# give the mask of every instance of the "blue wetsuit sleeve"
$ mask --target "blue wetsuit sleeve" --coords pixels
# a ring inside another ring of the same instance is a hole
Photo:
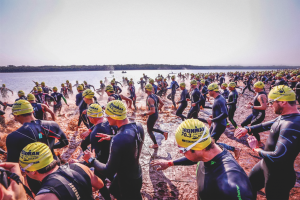
[[[7,154],[7,162],[17,162],[18,164],[19,160],[20,152],[18,151],[16,147],[19,144],[16,144],[16,141],[14,137],[13,139],[13,135],[12,133],[8,135],[6,140]]]
[[[275,121],[277,121],[278,118],[274,118],[276,119],[267,122],[256,125],[250,127],[252,133],[253,132],[258,132],[256,133],[267,131],[271,129],[271,127]]]
[[[81,102],[79,95],[76,95],[76,106],[79,106]]]
[[[286,160],[290,160],[290,155],[293,155],[293,153],[299,146],[299,135],[300,133],[298,124],[292,124],[289,126],[284,126],[280,128],[280,131],[278,139],[275,150],[273,151],[267,151],[263,150],[259,151],[259,155],[266,160],[268,160],[274,163],[278,163],[278,162],[282,163],[286,163]]]
[[[172,81],[170,85],[171,86],[166,89],[171,89],[174,83],[174,81]]]
[[[53,149],[63,148],[64,147],[68,145],[69,143],[69,142],[66,135],[65,134],[60,128],[57,124],[55,127],[56,127],[56,135],[57,133],[60,137],[58,142],[54,144]]]
[[[219,108],[220,106],[221,113],[220,115],[216,117],[211,120],[213,122],[219,121],[227,118],[228,116],[228,112],[226,107],[224,103],[224,106],[219,103],[218,104]]]
[[[189,160],[185,157],[180,157],[182,158],[179,158],[173,161],[173,164],[176,165],[193,165],[198,163],[196,162],[194,162]]]
[[[120,94],[122,91],[122,90],[118,85],[118,90]]]
[[[208,92],[208,91],[207,87],[203,87],[202,90],[202,94],[207,94]]]
[[[179,87],[179,86],[177,82],[176,83],[176,91]]]

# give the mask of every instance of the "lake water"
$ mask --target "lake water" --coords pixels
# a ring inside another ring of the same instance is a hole
[[[133,79],[135,83],[142,77],[143,73],[152,78],[155,78],[159,73],[165,76],[172,72],[176,73],[204,73],[223,72],[234,71],[232,70],[131,70],[126,73],[122,73],[122,71],[116,71],[112,74],[109,73],[109,71],[77,71],[55,72],[41,72],[7,73],[0,73],[0,84],[6,84],[6,87],[14,91],[14,97],[18,97],[16,94],[18,90],[23,90],[27,95],[35,85],[32,81],[36,81],[40,83],[44,81],[48,87],[52,87],[56,86],[60,89],[60,85],[68,80],[74,85],[77,79],[81,83],[86,80],[88,84],[94,85],[95,89],[100,87],[100,80],[104,80],[105,76],[109,81],[113,78],[116,78],[116,80],[121,82],[123,76]],[[246,70],[238,70],[241,71],[248,71]]]

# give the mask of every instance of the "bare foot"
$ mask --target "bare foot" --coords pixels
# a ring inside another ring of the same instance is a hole
[[[164,132],[165,141],[166,140],[168,139],[168,132]]]
[[[236,160],[238,160],[240,156],[241,148],[236,147],[234,151],[234,156]]]
[[[158,144],[152,144],[154,145],[150,145],[149,148],[157,149],[159,147]]]

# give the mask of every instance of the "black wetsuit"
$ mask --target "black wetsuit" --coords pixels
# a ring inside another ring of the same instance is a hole
[[[69,142],[66,136],[57,123],[53,121],[36,120],[29,123],[24,123],[20,128],[13,132],[8,135],[6,140],[7,154],[7,162],[14,162],[18,163],[19,161],[20,154],[24,147],[31,143],[36,142],[40,142],[44,143],[48,145],[53,155],[54,159],[58,160],[57,156],[54,153],[54,149],[62,148],[68,145]],[[27,180],[32,191],[36,194],[39,190],[40,186],[40,182],[34,180],[28,177],[27,176]],[[59,140],[56,144],[55,141],[57,139]]]
[[[200,106],[201,100],[203,103],[203,100],[205,105],[205,100],[204,98],[198,89],[199,88],[196,88],[192,91],[191,96],[191,104],[193,103],[197,104],[195,106],[191,106],[191,107],[188,113],[187,117],[188,119],[192,118],[196,119],[198,118],[198,114],[200,110]]]
[[[221,95],[226,99],[228,99],[229,94],[229,90],[225,89],[224,89],[222,94]]]
[[[277,81],[276,79],[274,86],[284,85],[289,86],[287,82],[283,79],[278,79]]]
[[[249,178],[255,193],[264,187],[265,189],[267,199],[278,199],[282,200],[289,199],[289,192],[294,186],[296,179],[294,168],[294,162],[300,151],[300,114],[290,114],[286,115],[280,116],[274,120],[253,126],[250,127],[252,132],[262,132],[270,130],[268,138],[265,144],[265,148],[258,153],[263,159],[254,166],[249,175]]]
[[[112,97],[116,100],[118,100],[122,101],[122,99],[119,94],[112,94],[108,97]]]
[[[53,91],[46,86],[44,86],[43,88],[42,86],[43,92],[43,93],[47,93],[48,94],[50,90]]]
[[[296,98],[298,102],[299,105],[300,103],[300,82],[298,82],[295,87]]]
[[[242,92],[243,95],[245,91],[248,87],[248,90],[254,93],[256,92],[251,89],[251,85],[252,77],[249,76],[247,79],[246,85]]]
[[[246,174],[243,169],[236,161],[228,151],[224,149],[221,153],[216,156],[209,162],[205,162],[199,161],[197,169],[197,195],[199,200],[221,200],[226,199],[235,200],[252,200],[256,197],[252,193],[252,188],[249,180]],[[174,165],[193,165],[198,163],[191,161],[185,157],[183,157],[173,161]]]
[[[176,114],[177,116],[181,117],[181,118],[183,122],[185,118],[186,120],[186,118],[187,117],[182,114],[184,110],[187,106],[187,100],[185,99],[190,99],[190,97],[189,92],[185,89],[183,89],[180,97],[180,101],[178,101],[180,104],[179,108],[177,109]]]
[[[140,84],[141,90],[144,91],[144,89],[146,82],[143,80],[141,80],[136,83]]]
[[[225,131],[227,123],[226,118],[228,117],[228,113],[226,105],[226,101],[222,95],[219,95],[215,98],[214,103],[212,109],[212,116],[213,114],[212,124],[210,130],[211,137],[215,139],[216,142],[224,131]]]
[[[147,106],[148,106],[148,110],[152,109],[151,108],[150,104],[149,106],[148,103],[148,98],[152,98],[154,101],[155,113],[150,115],[149,116],[147,122],[147,129],[150,137],[154,144],[157,144],[156,139],[153,133],[153,131],[163,134],[166,132],[159,129],[154,129],[154,126],[158,118],[158,106],[159,102],[158,98],[155,94],[151,94],[147,97],[146,102]]]
[[[82,121],[86,127],[89,128],[93,125],[89,122],[89,121],[86,115],[82,114],[82,112],[88,108],[87,104],[84,102],[83,98],[82,93],[78,93],[76,96],[76,106],[79,106],[79,116],[78,125],[79,127]]]
[[[64,98],[63,94],[55,92],[50,95],[55,99],[56,105],[54,105],[54,112],[60,111],[62,107],[61,98],[62,100],[62,97],[66,104],[67,102],[65,98]]]
[[[15,100],[15,102],[19,100],[27,100],[27,97],[23,96],[20,97]],[[13,104],[12,103],[12,105],[13,105]]]
[[[225,81],[225,80],[224,76],[221,76],[219,82],[219,86],[221,86]]]
[[[166,89],[171,89],[171,93],[167,96],[168,99],[172,101],[174,108],[176,108],[175,97],[176,91],[179,87],[178,83],[176,82],[178,81],[172,81],[170,85],[171,86]]]
[[[260,110],[252,109],[252,114],[251,114],[242,122],[241,126],[243,127],[249,125],[247,124],[255,125],[261,123],[265,118],[265,110]],[[254,106],[261,106],[258,100],[259,95],[266,95],[267,98],[267,96],[266,92],[263,91],[258,93],[257,94],[254,99]],[[260,140],[260,135],[256,132],[254,130],[253,134],[256,138],[259,142]]]
[[[135,88],[133,85],[129,87],[130,94],[129,98],[132,99],[133,103],[134,108],[135,106],[135,111],[137,109],[136,106],[136,99]]]
[[[41,104],[39,103],[31,103],[32,106],[34,111],[34,116],[36,119],[43,120],[44,118],[44,111]]]
[[[122,90],[119,86],[115,85],[113,85],[113,88],[116,94],[118,94],[122,92]]]
[[[206,102],[206,97],[208,93],[208,89],[206,85],[203,85],[202,88],[201,92]]]
[[[79,166],[75,164],[67,164],[62,166],[61,166],[54,172],[48,175],[43,179],[41,184],[41,188],[37,195],[47,194],[48,193],[52,193],[56,195],[58,199],[63,200],[94,200],[92,190],[91,180],[88,174]]]
[[[238,97],[238,94],[236,90],[234,89],[235,90],[231,91],[228,97],[227,107],[228,109],[228,118],[232,125],[236,128],[238,127],[235,121],[234,120],[234,114],[236,110],[236,106]]]
[[[144,139],[144,131],[142,125],[138,123],[130,123],[132,124],[127,124],[120,127],[116,136],[114,136],[111,142],[110,154],[106,165],[96,160],[91,164],[95,168],[95,172],[107,177],[114,177],[113,181],[109,189],[112,195],[116,198],[121,200],[126,199],[143,199],[140,192],[142,185],[142,171],[141,167],[139,163],[139,159],[141,152]]]
[[[54,101],[54,98],[51,96],[45,93],[38,93],[36,96],[35,94],[36,102],[39,103],[47,104],[48,100],[50,100]]]

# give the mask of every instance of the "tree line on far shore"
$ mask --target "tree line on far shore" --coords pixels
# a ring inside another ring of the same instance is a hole
[[[281,65],[263,66],[242,66],[236,65],[222,66],[216,65],[218,66],[206,66],[184,65],[169,65],[163,64],[165,65],[151,64],[128,64],[124,65],[77,65],[61,66],[55,65],[33,66],[16,66],[12,65],[4,66],[0,66],[0,73],[23,72],[42,72],[65,71],[100,71],[123,70],[123,71],[130,70],[181,70],[188,69],[192,70],[192,69],[196,70],[209,69],[244,70],[251,70],[256,69],[267,70],[282,69],[299,68],[300,66],[285,66]]]

